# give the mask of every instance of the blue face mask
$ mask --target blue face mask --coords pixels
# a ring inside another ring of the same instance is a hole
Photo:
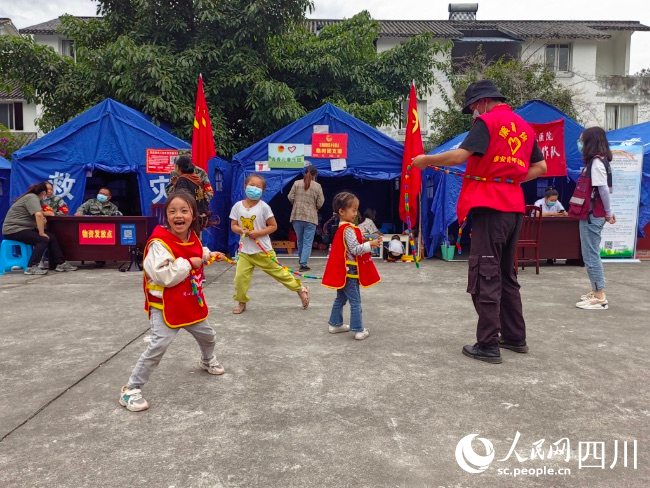
[[[108,201],[108,197],[107,196],[102,194],[98,194],[97,196],[97,200],[102,203],[106,203]]]
[[[553,201],[548,201],[547,204],[548,207],[552,207],[556,205],[557,202]]]
[[[583,151],[583,147],[584,147],[583,141],[579,140],[577,142],[577,147],[580,153],[584,152]]]
[[[263,194],[263,190],[254,186],[248,186],[246,187],[245,192],[246,196],[252,200],[259,200]]]

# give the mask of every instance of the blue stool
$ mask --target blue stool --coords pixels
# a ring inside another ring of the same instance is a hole
[[[25,270],[27,269],[29,260],[32,254],[32,246],[21,242],[5,239],[0,244],[0,275],[4,274],[5,271],[11,271],[14,266],[23,268]]]

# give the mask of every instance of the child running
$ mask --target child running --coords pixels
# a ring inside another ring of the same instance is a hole
[[[145,309],[149,314],[152,337],[146,350],[139,359],[126,385],[121,390],[119,403],[130,411],[138,412],[148,409],[148,404],[141,394],[141,390],[160,361],[179,330],[183,328],[193,335],[200,347],[201,357],[198,366],[212,375],[222,375],[225,371],[214,356],[216,331],[207,322],[208,310],[202,290],[204,260],[224,256],[202,246],[197,234],[200,230],[196,200],[188,191],[181,190],[170,193],[164,207],[167,225],[155,227],[145,249],[144,262],[144,277]]]
[[[307,309],[309,302],[309,290],[285,269],[276,264],[270,257],[276,258],[269,235],[277,230],[277,224],[270,206],[261,199],[266,186],[266,181],[261,175],[253,174],[247,177],[245,181],[245,190],[246,198],[234,205],[230,213],[231,229],[234,233],[242,235],[234,282],[235,286],[234,300],[238,302],[237,307],[233,309],[233,314],[240,314],[244,312],[249,301],[248,293],[254,268],[259,268],[289,289],[296,292],[300,298],[303,309]]]
[[[329,322],[329,332],[334,334],[349,331],[353,333],[356,340],[362,340],[368,337],[369,331],[362,325],[362,314],[359,285],[363,287],[369,287],[381,281],[380,277],[370,256],[371,248],[381,246],[382,236],[364,243],[360,229],[351,223],[358,213],[359,201],[356,196],[348,192],[340,192],[333,198],[333,209],[340,219],[340,224],[333,240],[330,255],[327,262],[322,282],[324,286],[337,289],[337,295],[333,305]],[[343,325],[343,307],[348,300],[350,304],[351,312],[350,325]]]

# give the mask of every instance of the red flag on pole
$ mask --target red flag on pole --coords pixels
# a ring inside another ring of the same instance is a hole
[[[421,186],[421,170],[412,166],[409,172],[406,167],[411,165],[412,158],[424,153],[417,109],[417,100],[415,84],[412,84],[410,92],[407,119],[406,133],[402,165],[402,173],[400,191],[400,199],[399,212],[400,218],[403,222],[407,222],[407,214],[410,215],[411,224],[414,225],[417,220],[418,212],[418,198]],[[409,212],[406,211],[406,205],[408,201]]]
[[[211,123],[205,98],[203,85],[202,74],[199,78],[197,93],[192,144],[192,156],[193,164],[207,171],[208,169],[208,160],[216,155]]]

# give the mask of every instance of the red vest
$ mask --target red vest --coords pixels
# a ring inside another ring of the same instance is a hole
[[[490,141],[486,153],[481,157],[472,155],[468,158],[466,173],[470,175],[489,178],[513,179],[516,183],[501,183],[464,179],[459,197],[457,208],[458,221],[462,222],[472,208],[479,207],[487,207],[505,212],[514,212],[525,213],[525,202],[523,192],[518,183],[522,182],[527,175],[535,139],[535,131],[505,103],[495,107],[489,112],[478,117],[487,125]]]
[[[343,223],[339,227],[333,239],[330,254],[326,266],[322,281],[323,285],[329,288],[340,289],[345,286],[347,277],[355,278],[359,278],[359,284],[363,287],[369,287],[381,281],[380,277],[369,253],[365,253],[355,257],[355,261],[347,261],[346,257],[347,251],[347,247],[345,243],[344,234],[346,228],[352,225],[359,243],[363,243],[363,238],[360,230],[355,226],[349,223]],[[348,265],[352,265],[357,267],[357,274],[348,274]]]
[[[197,298],[192,292],[191,280],[189,276],[182,282],[172,287],[160,287],[147,283],[146,275],[144,276],[145,310],[150,313],[150,307],[161,309],[166,324],[172,328],[182,327],[194,324],[206,319],[208,315],[208,310],[202,290],[203,274],[203,266],[199,270],[195,270],[195,275],[198,292],[204,304],[200,305]],[[202,258],[203,250],[201,243],[197,235],[192,231],[190,242],[185,243],[162,226],[156,226],[145,248],[145,259],[149,248],[149,244],[153,241],[158,241],[163,244],[175,259],[181,257],[189,260],[192,256]],[[162,289],[162,300],[148,292],[152,289]]]
[[[591,172],[593,163],[593,158],[583,169],[581,174],[578,180],[572,197],[569,203],[569,216],[580,220],[587,220],[590,210],[595,217],[606,217],[606,212],[598,190],[592,186]],[[602,156],[597,156],[603,163],[608,174],[608,185],[611,190],[611,168],[608,160]]]

